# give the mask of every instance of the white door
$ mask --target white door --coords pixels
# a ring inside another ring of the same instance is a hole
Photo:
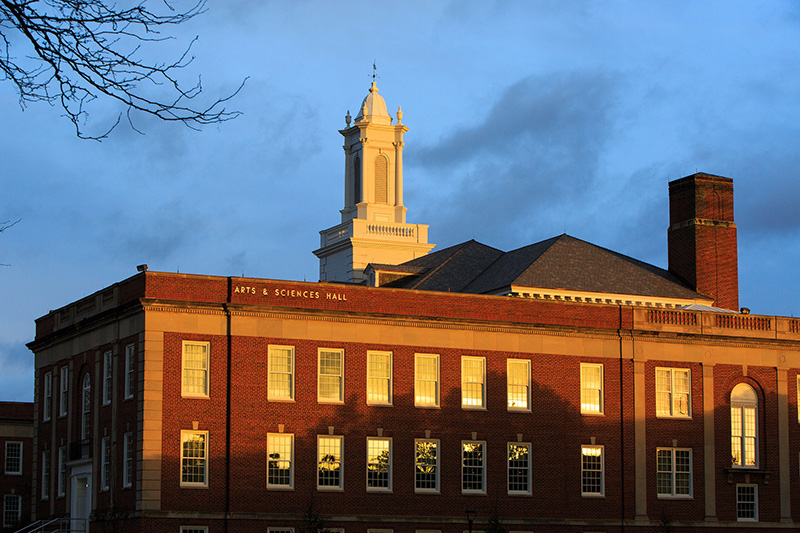
[[[92,478],[90,470],[77,469],[73,469],[71,480],[71,503],[70,507],[71,531],[76,532],[89,532],[88,520],[91,510],[91,484]]]

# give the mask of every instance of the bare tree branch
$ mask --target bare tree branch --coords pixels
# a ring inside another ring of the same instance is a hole
[[[141,112],[166,121],[179,122],[194,129],[203,125],[223,122],[238,117],[240,112],[227,110],[224,105],[241,90],[244,82],[230,95],[217,99],[207,105],[193,106],[193,101],[203,90],[201,80],[187,88],[182,87],[175,74],[192,62],[191,49],[196,37],[176,60],[169,62],[153,62],[142,57],[145,50],[172,37],[162,35],[162,30],[188,21],[205,11],[205,0],[200,0],[188,10],[179,13],[165,2],[166,14],[160,14],[147,6],[147,0],[125,9],[107,0],[0,0],[0,80],[9,81],[16,86],[22,108],[33,102],[45,102],[62,107],[67,118],[73,123],[78,137],[99,140],[104,138],[120,123],[121,113],[107,132],[97,135],[86,135],[87,104],[100,97],[107,97],[122,103],[127,107],[126,117],[132,128],[131,110]],[[14,45],[19,41],[10,37],[17,31],[23,36],[22,42],[29,47],[25,56],[14,55]],[[145,82],[165,88],[166,96],[152,97],[141,87]]]
[[[12,227],[21,221],[21,219],[17,219],[17,220],[12,222],[8,220],[0,222],[0,233],[1,233],[8,229]],[[0,263],[0,266],[11,266],[8,264]]]

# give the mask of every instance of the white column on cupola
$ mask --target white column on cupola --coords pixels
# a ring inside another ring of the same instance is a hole
[[[402,124],[402,111],[399,106],[396,124],[388,112],[385,101],[378,91],[377,84],[373,81],[368,94],[364,99],[352,124],[349,110],[345,118],[346,128],[339,131],[344,138],[345,166],[345,192],[340,224],[321,232],[321,247],[313,252],[320,260],[320,280],[366,283],[364,270],[368,264],[399,264],[428,253],[435,246],[427,243],[427,225],[406,224],[406,208],[403,204],[403,137],[408,128]]]

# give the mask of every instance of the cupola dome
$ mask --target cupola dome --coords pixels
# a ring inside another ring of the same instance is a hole
[[[358,114],[355,119],[355,123],[364,121],[371,122],[375,124],[381,124],[392,125],[392,116],[388,113],[385,101],[378,93],[378,88],[373,80],[369,93],[364,99]]]

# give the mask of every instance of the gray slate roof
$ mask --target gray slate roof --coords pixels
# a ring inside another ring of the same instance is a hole
[[[472,240],[426,255],[402,265],[425,269],[393,282],[389,286],[421,290],[448,291],[481,294],[509,291],[513,286],[686,299],[704,298],[668,271],[567,235],[562,235],[508,252],[504,252]]]

